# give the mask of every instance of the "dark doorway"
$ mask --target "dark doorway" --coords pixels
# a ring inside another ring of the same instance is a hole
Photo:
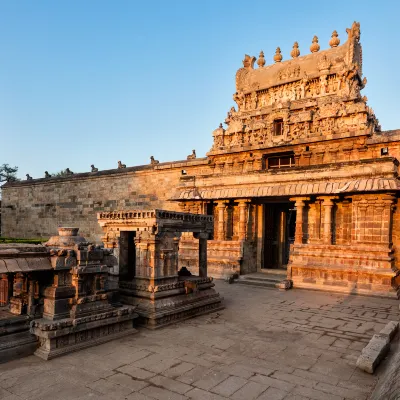
[[[264,204],[264,247],[263,268],[271,269],[278,268],[286,268],[289,258],[290,245],[294,242],[296,214],[293,206],[290,203]]]
[[[135,238],[135,232],[128,231],[120,232],[120,241],[119,268],[119,272],[121,280],[129,280],[134,278],[136,274],[136,252],[134,240]]]

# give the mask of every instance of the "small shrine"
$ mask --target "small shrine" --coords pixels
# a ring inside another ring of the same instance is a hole
[[[152,329],[194,316],[222,309],[222,299],[217,292],[213,289],[214,285],[211,278],[207,276],[207,241],[213,232],[213,216],[161,210],[154,210],[142,210],[103,212],[98,214],[98,221],[104,232],[103,241],[106,249],[113,249],[119,260],[118,271],[113,272],[119,276],[120,299],[123,303],[137,306],[136,311],[140,317],[138,322]],[[199,239],[198,256],[198,275],[192,275],[185,267],[178,271],[178,254],[180,237],[183,232],[192,232],[194,237]]]

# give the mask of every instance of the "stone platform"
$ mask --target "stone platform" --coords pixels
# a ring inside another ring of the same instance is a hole
[[[148,287],[144,284],[140,285],[140,280],[136,279],[134,283],[130,282],[120,282],[120,296],[122,301],[126,304],[131,304],[137,306],[136,311],[139,315],[138,324],[151,329],[159,328],[181,320],[220,310],[224,308],[222,302],[223,298],[215,291],[214,286],[213,279],[209,277],[203,278],[192,276],[179,278],[175,282],[154,287],[152,292],[148,292]]]
[[[93,346],[128,335],[137,333],[137,330],[133,328],[133,321],[138,315],[134,313],[134,309],[130,307],[123,307],[103,313],[98,313],[94,315],[73,319],[67,319],[55,321],[50,321],[46,319],[40,319],[31,322],[31,333],[38,337],[41,343],[40,347],[36,350],[35,355],[46,360],[48,360],[65,354],[83,349],[87,347]]]
[[[174,324],[158,330],[141,329],[138,334],[82,350],[47,362],[32,356],[0,365],[0,397],[9,400],[111,400],[190,400],[242,400],[246,399],[269,400],[366,400],[374,388],[383,364],[377,370],[378,377],[361,371],[355,366],[357,358],[374,333],[378,333],[389,320],[399,319],[398,300],[300,290],[281,291],[238,285],[230,285],[217,280],[215,286],[227,306],[224,310]],[[390,352],[385,363],[391,364],[394,353]]]

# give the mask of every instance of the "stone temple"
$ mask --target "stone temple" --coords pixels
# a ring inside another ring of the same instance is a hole
[[[131,210],[158,209],[212,216],[214,227],[207,247],[208,275],[218,278],[244,276],[265,271],[280,278],[278,286],[397,297],[400,281],[398,265],[400,245],[400,210],[397,206],[400,186],[398,175],[400,153],[400,131],[382,131],[374,113],[361,92],[367,82],[362,73],[362,49],[360,41],[360,24],[354,22],[343,39],[334,31],[327,49],[321,51],[317,36],[312,39],[310,51],[301,56],[298,44],[294,43],[290,59],[284,60],[278,47],[269,66],[262,51],[257,58],[245,54],[242,66],[236,73],[236,90],[233,96],[236,106],[230,109],[223,124],[214,130],[212,147],[205,157],[197,158],[195,151],[184,160],[171,162],[159,162],[153,157],[148,165],[126,166],[119,160],[117,169],[100,171],[92,165],[92,172],[68,174],[62,177],[47,177],[6,184],[2,189],[2,235],[14,237],[49,237],[55,234],[58,226],[76,226],[87,240],[98,243],[104,242],[107,249],[113,249],[117,260],[110,279],[120,273],[135,274],[134,270],[126,272],[127,259],[140,248],[140,243],[124,222],[104,231],[101,221],[108,213],[121,212],[121,218]],[[193,272],[202,262],[199,258],[205,252],[201,237],[187,230],[182,233],[179,244],[179,266]],[[127,299],[137,289],[128,285],[118,288]],[[19,279],[19,273],[0,274],[0,279],[11,282]],[[3,292],[0,297],[5,305],[10,296]]]

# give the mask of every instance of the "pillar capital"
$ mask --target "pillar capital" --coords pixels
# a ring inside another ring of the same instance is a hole
[[[229,204],[229,200],[217,200],[215,203],[217,208],[221,208],[225,209],[228,204]]]
[[[303,197],[293,197],[289,199],[290,201],[295,202],[297,208],[299,206],[304,206],[304,204],[306,201],[310,201],[310,197],[306,197],[302,196]]]
[[[250,202],[251,204],[251,199],[239,199],[235,200],[238,204],[239,207],[246,207]]]
[[[323,202],[322,205],[325,206],[333,206],[334,204],[334,200],[338,200],[339,198],[339,196],[318,196],[316,199]]]

